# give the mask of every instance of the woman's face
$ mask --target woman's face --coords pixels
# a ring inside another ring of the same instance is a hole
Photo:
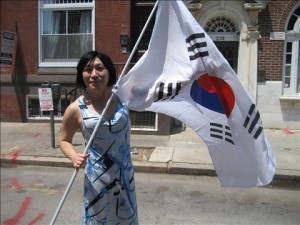
[[[92,63],[90,62],[87,64],[83,70],[83,79],[85,83],[87,89],[97,89],[106,88],[109,80],[109,73],[107,69],[102,62],[97,56],[94,61]]]

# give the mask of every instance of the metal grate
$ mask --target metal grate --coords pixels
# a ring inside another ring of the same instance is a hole
[[[156,130],[156,122],[157,118],[156,117],[156,113],[147,111],[143,112],[130,111],[130,115],[132,127],[132,129],[141,130]]]
[[[90,3],[94,1],[92,0],[44,0],[42,1],[43,5],[50,4],[67,4],[82,3]]]

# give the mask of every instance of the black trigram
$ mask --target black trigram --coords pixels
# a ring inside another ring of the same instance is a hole
[[[256,140],[261,133],[263,129],[263,127],[261,126],[257,126],[259,127],[255,130],[254,131],[255,126],[259,123],[261,123],[260,119],[260,115],[258,111],[256,110],[255,109],[255,104],[252,104],[248,112],[248,115],[245,120],[243,126],[246,128],[248,128],[248,133],[251,134],[254,132],[253,138],[254,137]]]
[[[230,129],[230,127],[226,126],[226,125],[214,123],[210,123],[210,136],[216,138],[224,140],[234,145],[234,143],[232,139],[232,135]]]
[[[186,40],[186,42],[188,47],[188,51],[190,55],[190,57],[189,55],[190,60],[194,60],[200,57],[204,57],[209,55],[209,54],[206,47],[207,47],[207,44],[205,40],[206,39],[202,40],[200,39],[205,38],[205,34],[203,33],[197,33],[190,35]]]
[[[155,102],[168,99],[173,99],[177,94],[178,96],[180,89],[181,91],[182,84],[180,82],[174,83],[168,83],[168,85],[164,84],[166,83],[161,82],[159,85],[158,90],[157,88],[156,92],[157,100],[156,98]]]

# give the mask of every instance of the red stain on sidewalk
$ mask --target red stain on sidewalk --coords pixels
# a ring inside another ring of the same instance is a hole
[[[17,159],[19,155],[22,151],[22,149],[18,149],[17,151],[14,151],[12,156],[11,163],[13,166],[16,166],[17,162]]]
[[[40,213],[37,217],[32,220],[28,225],[33,225],[37,222],[43,219],[43,217],[47,214],[43,213]]]
[[[30,135],[33,137],[37,137],[41,135],[41,132],[35,132]]]
[[[282,129],[283,132],[287,134],[293,134],[296,133],[287,129]]]
[[[10,180],[14,187],[16,187],[17,190],[22,190],[23,188],[23,186],[19,183],[18,179],[14,178],[10,178]]]
[[[15,225],[20,224],[19,222],[24,215],[29,206],[31,202],[31,197],[26,197],[22,204],[20,209],[14,217],[6,220],[2,223],[5,225]]]

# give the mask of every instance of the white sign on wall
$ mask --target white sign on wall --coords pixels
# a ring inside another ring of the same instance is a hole
[[[52,111],[53,109],[53,105],[52,92],[51,88],[38,88],[39,97],[40,109],[42,111]]]
[[[17,44],[16,38],[16,34],[13,32],[6,31],[2,31],[1,36],[1,41],[0,60],[0,71],[4,73],[7,73],[12,74],[14,71],[15,62],[16,50],[16,42]]]
[[[270,35],[270,40],[285,40],[285,32],[271,32]]]

